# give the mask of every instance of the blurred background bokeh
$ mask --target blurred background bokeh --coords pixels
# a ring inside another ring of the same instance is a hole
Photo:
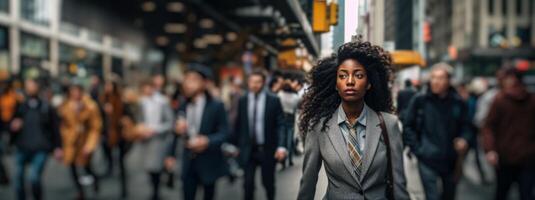
[[[430,66],[443,61],[453,66],[452,83],[462,89],[459,94],[482,93],[498,84],[495,74],[502,67],[512,68],[524,74],[523,81],[531,92],[535,91],[535,0],[0,0],[0,78],[3,93],[12,87],[18,102],[24,102],[23,81],[34,78],[41,87],[42,96],[55,107],[61,105],[69,85],[81,85],[99,102],[98,94],[103,93],[104,82],[111,81],[119,84],[125,93],[136,93],[140,82],[149,79],[154,80],[155,87],[171,101],[170,109],[177,109],[183,101],[182,88],[184,72],[192,62],[209,67],[214,72],[207,89],[214,96],[224,101],[231,120],[236,98],[243,93],[248,76],[254,69],[263,69],[269,73],[267,82],[277,84],[277,77],[298,82],[297,88],[306,88],[305,74],[311,70],[319,59],[336,52],[338,47],[359,37],[389,51],[392,56],[392,90],[395,98],[408,79],[414,86],[425,86],[429,79]],[[466,172],[458,184],[457,199],[493,199],[495,184],[492,180],[494,171],[490,165],[474,163],[480,157],[470,155],[465,168],[478,170]],[[43,172],[43,192],[45,199],[72,199],[77,195],[67,167],[50,157]],[[150,192],[149,181],[141,166],[144,161],[142,151],[135,142],[126,157],[128,199],[148,199]],[[99,145],[90,163],[102,179],[99,193],[87,192],[90,199],[117,199],[121,197],[118,165],[112,168],[111,175],[106,176],[108,162],[103,147]],[[1,160],[3,171],[0,199],[17,199],[14,185],[16,168],[14,155],[17,150],[5,125],[1,135]],[[302,148],[296,141],[295,165],[283,169],[279,167],[276,172],[277,199],[296,199],[301,174]],[[242,199],[242,180],[238,174],[236,182],[224,179],[218,182],[216,199]],[[162,189],[162,199],[181,199],[181,185],[179,176],[169,176],[177,181],[176,186]],[[6,124],[11,121],[9,109],[10,103],[2,103],[2,118]],[[316,198],[321,198],[327,184],[326,177],[320,177]],[[82,185],[87,188],[95,181],[82,175]],[[257,198],[265,199],[261,184],[257,184]],[[511,190],[510,199],[520,198],[516,190]],[[488,174],[490,183],[482,179],[479,174]],[[294,88],[295,92],[302,96],[303,90]],[[28,198],[33,193],[27,187]],[[296,132],[295,141],[301,140]],[[119,154],[117,149],[111,155]]]

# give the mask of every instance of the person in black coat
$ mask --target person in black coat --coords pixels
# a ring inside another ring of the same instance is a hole
[[[405,145],[409,146],[411,151],[419,159],[419,170],[427,200],[439,199],[454,199],[455,195],[455,186],[460,163],[458,159],[459,155],[465,154],[469,146],[468,142],[474,136],[470,129],[470,123],[466,105],[458,94],[451,85],[450,81],[452,69],[450,66],[444,63],[438,63],[433,66],[430,73],[430,81],[428,89],[423,92],[417,94],[412,98],[406,111],[406,117],[403,123],[404,127],[403,140]],[[439,178],[442,182],[442,193],[436,183]]]
[[[27,80],[25,83],[25,91],[27,96],[25,101],[17,107],[17,111],[11,126],[12,131],[14,132],[13,137],[14,143],[17,148],[15,155],[16,172],[15,190],[16,188],[17,199],[26,199],[26,194],[24,190],[25,186],[25,168],[28,163],[30,166],[30,180],[32,188],[32,198],[38,200],[43,198],[42,189],[42,176],[49,153],[53,150],[56,157],[60,157],[62,153],[60,149],[61,141],[58,128],[58,118],[54,109],[49,103],[38,97],[39,90],[39,86],[37,82],[33,80]]]
[[[235,124],[236,144],[240,151],[239,156],[240,162],[244,170],[245,179],[244,183],[245,195],[245,200],[253,199],[254,193],[255,172],[257,167],[261,166],[262,182],[265,189],[266,189],[267,199],[272,200],[275,198],[275,170],[277,161],[282,161],[286,158],[285,139],[283,124],[283,113],[280,99],[276,96],[268,92],[264,88],[266,77],[264,73],[260,71],[256,71],[249,75],[248,82],[249,92],[240,98],[238,109],[238,116]]]
[[[184,199],[189,200],[194,200],[198,186],[202,186],[204,190],[204,199],[207,200],[213,199],[215,195],[215,184],[218,179],[228,173],[228,170],[222,154],[221,147],[222,143],[227,140],[228,130],[229,130],[226,111],[222,102],[211,97],[206,90],[206,82],[211,76],[210,69],[204,66],[198,65],[191,65],[185,75],[183,87],[187,101],[179,109],[177,113],[178,118],[175,125],[175,139],[171,148],[171,156],[166,161],[166,166],[173,166],[174,160],[174,150],[177,143],[176,137],[180,137],[184,139],[185,147],[182,159],[182,173]]]

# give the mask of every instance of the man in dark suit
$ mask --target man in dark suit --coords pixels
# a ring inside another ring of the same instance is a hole
[[[248,82],[248,93],[240,98],[238,109],[238,116],[235,124],[235,128],[238,146],[240,150],[240,161],[243,166],[245,179],[244,186],[246,200],[253,199],[255,186],[254,187],[256,167],[261,166],[262,182],[265,189],[266,189],[267,199],[272,200],[275,198],[275,170],[277,161],[281,161],[285,159],[287,150],[284,148],[285,138],[283,127],[283,113],[281,103],[278,97],[268,92],[264,88],[264,84],[266,80],[266,75],[261,71],[254,71],[249,75]]]
[[[179,108],[177,121],[175,125],[176,136],[181,137],[185,139],[185,148],[182,161],[182,172],[184,199],[189,200],[194,200],[196,195],[197,187],[202,185],[204,192],[204,199],[209,200],[213,199],[215,195],[215,184],[218,178],[227,174],[227,168],[225,164],[221,150],[221,144],[227,139],[228,129],[228,123],[226,114],[223,103],[215,99],[208,94],[206,90],[206,82],[211,78],[211,72],[209,68],[204,66],[195,64],[190,66],[185,75],[183,87],[187,102]],[[174,160],[174,150],[177,142],[175,137],[172,147],[172,157],[166,158],[166,166],[173,166]]]

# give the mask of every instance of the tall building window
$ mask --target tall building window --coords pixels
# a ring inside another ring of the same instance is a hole
[[[9,12],[9,0],[0,0],[0,12],[7,13]]]
[[[41,25],[48,26],[49,24],[51,13],[51,3],[46,0],[22,0],[20,6],[20,10],[22,18],[32,23]]]
[[[534,7],[533,9],[534,5],[535,4],[533,4],[535,0],[531,0],[527,1],[529,2],[529,15],[530,17],[534,14],[533,13]]]
[[[522,4],[523,0],[516,0],[516,12],[517,16],[521,16],[522,14]]]
[[[123,47],[123,43],[119,40],[116,38],[112,38],[112,47],[116,49],[122,49]]]
[[[76,37],[80,35],[80,28],[76,25],[66,22],[61,22],[60,26],[60,30],[61,32],[72,36],[76,36]]]
[[[103,35],[95,31],[89,30],[88,32],[88,36],[90,41],[93,42],[101,44],[103,41]]]
[[[517,32],[517,36],[520,40],[521,43],[520,46],[529,46],[530,42],[531,33],[531,29],[528,27],[517,27],[516,32]]]
[[[488,13],[489,15],[493,15],[494,13],[494,0],[488,0]]]
[[[507,16],[508,0],[502,0],[502,5],[501,9],[502,7],[502,12],[503,16]]]
[[[124,74],[123,69],[123,62],[120,58],[114,57],[112,57],[112,73],[113,73],[121,77],[123,77]]]
[[[21,31],[20,42],[20,54],[21,52],[20,61],[20,75],[24,78],[34,78],[45,77],[49,76],[49,71],[45,67],[44,61],[47,61],[49,57],[49,43],[48,39],[38,36],[22,32]]]
[[[0,26],[0,73],[4,72],[9,71],[9,41],[8,28],[3,26]]]
[[[49,44],[47,39],[34,35],[26,33],[22,32],[24,33],[21,33],[20,41],[21,55],[31,57],[45,59],[49,58],[48,57]]]

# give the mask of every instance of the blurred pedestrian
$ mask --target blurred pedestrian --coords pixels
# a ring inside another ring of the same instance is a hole
[[[93,180],[93,188],[94,192],[98,192],[99,188],[99,180],[91,167],[90,163],[92,155],[99,143],[102,126],[102,121],[100,112],[97,104],[89,95],[85,94],[81,85],[73,84],[69,86],[68,97],[59,108],[58,112],[60,119],[60,132],[62,137],[63,163],[70,167],[72,176],[78,191],[77,199],[85,199],[83,188],[77,168],[82,166]]]
[[[166,80],[164,75],[157,73],[159,74],[154,74],[152,77],[152,83],[156,92],[160,92],[161,94],[165,94],[165,90]]]
[[[182,159],[182,166],[183,196],[185,200],[195,200],[198,187],[202,186],[204,192],[203,199],[208,200],[214,199],[215,193],[215,184],[218,179],[228,173],[227,167],[222,155],[221,146],[227,139],[229,130],[226,111],[223,103],[211,96],[207,90],[207,82],[212,78],[212,72],[208,67],[198,64],[191,64],[185,74],[183,88],[184,95],[187,99],[186,103],[182,105],[177,114],[177,120],[175,124],[175,130],[176,136],[184,139],[185,146]],[[171,148],[170,155],[166,161],[167,168],[172,168],[175,162],[175,147],[178,140],[175,138],[174,142]]]
[[[275,94],[276,94],[282,89],[284,82],[284,73],[280,70],[275,70],[272,74],[271,79],[269,82],[268,86],[270,91]]]
[[[405,88],[403,90],[399,91],[397,98],[397,112],[401,121],[403,121],[405,113],[404,112],[408,106],[411,99],[417,92],[415,88],[414,86],[413,88],[412,81],[409,79],[405,79],[404,84]]]
[[[525,83],[523,81],[523,74],[515,69],[511,68],[503,72],[503,86],[502,91],[498,92],[491,106],[487,117],[482,128],[483,142],[486,153],[486,157],[489,163],[496,167],[497,182],[496,195],[497,200],[508,199],[509,189],[513,183],[517,183],[520,193],[520,200],[531,200],[535,199],[534,191],[535,185],[535,96],[527,91]]]
[[[96,75],[91,75],[90,80],[89,92],[90,96],[95,102],[99,103],[100,97],[100,96],[102,93],[102,85],[100,76]]]
[[[17,147],[15,155],[16,175],[15,187],[17,199],[22,200],[26,199],[25,184],[25,168],[28,163],[30,166],[30,180],[33,199],[38,200],[43,199],[42,180],[42,175],[49,152],[54,151],[54,155],[59,158],[62,153],[60,147],[61,139],[59,133],[57,116],[53,107],[45,100],[38,96],[40,91],[38,83],[34,80],[25,80],[25,91],[26,99],[18,106],[15,118],[11,124],[11,128],[14,133],[13,138],[15,146]]]
[[[487,177],[484,170],[480,157],[481,153],[479,141],[480,141],[476,134],[480,132],[479,127],[473,123],[477,112],[478,106],[478,102],[481,97],[483,93],[487,91],[488,87],[487,83],[485,79],[481,77],[475,77],[469,84],[465,83],[467,94],[465,101],[467,109],[467,116],[469,123],[470,132],[473,134],[468,142],[471,150],[475,153],[474,160],[481,183],[488,183]],[[465,177],[468,177],[469,174],[465,174]],[[465,160],[466,162],[471,160]]]
[[[403,167],[402,150],[402,140],[397,117],[389,113],[393,112],[391,92],[388,86],[388,79],[390,71],[391,59],[388,53],[378,46],[359,40],[341,45],[336,55],[322,59],[311,71],[311,83],[304,98],[300,128],[305,137],[305,149],[303,165],[303,172],[298,196],[298,200],[310,200],[314,199],[319,172],[323,163],[328,181],[328,187],[324,199],[409,199],[407,191]]]
[[[180,82],[176,82],[175,85],[175,90],[172,95],[171,98],[171,105],[173,110],[178,110],[178,109],[184,102],[184,98],[182,94],[182,83]]]
[[[7,137],[3,134],[11,135],[10,125],[16,113],[16,109],[21,102],[22,98],[18,95],[15,89],[13,84],[13,80],[4,80],[0,85],[0,184],[5,185],[9,184],[9,176],[6,168],[3,161],[3,157],[6,150],[9,146],[3,146],[8,144],[8,142],[2,140]]]
[[[120,116],[120,129],[120,137],[118,142],[119,152],[119,164],[120,174],[121,192],[120,194],[122,199],[127,199],[127,188],[128,180],[127,182],[126,160],[126,156],[129,151],[131,147],[133,142],[136,142],[142,139],[143,134],[136,130],[137,124],[140,120],[141,114],[141,108],[139,104],[138,94],[134,90],[130,88],[126,88],[122,94],[123,96],[123,109],[122,116]]]
[[[417,94],[412,98],[406,111],[406,118],[404,122],[404,143],[409,146],[412,153],[417,156],[419,163],[419,171],[427,200],[441,199],[446,200],[455,198],[456,174],[460,168],[463,159],[457,155],[464,155],[469,147],[468,143],[473,135],[470,131],[466,105],[451,85],[450,81],[452,69],[448,64],[443,63],[439,63],[432,66],[430,74],[430,82],[428,88],[422,92]],[[437,180],[441,179],[442,185],[442,189],[438,189]]]
[[[491,106],[496,96],[503,86],[503,82],[505,73],[508,67],[504,66],[496,72],[496,83],[495,87],[492,88],[487,91],[478,99],[476,112],[474,118],[473,123],[479,128],[481,128],[487,116]]]
[[[236,178],[241,176],[243,172],[240,165],[238,155],[238,148],[233,144],[237,144],[238,134],[235,130],[236,127],[234,126],[237,120],[238,116],[239,102],[244,92],[242,88],[241,77],[230,76],[227,81],[223,86],[222,89],[223,98],[222,99],[225,105],[226,110],[228,114],[228,120],[230,125],[229,129],[229,133],[228,137],[227,142],[223,143],[222,148],[225,158],[229,168],[229,172],[228,176],[231,183],[235,182]]]
[[[244,170],[244,190],[245,192],[244,199],[249,200],[254,199],[255,181],[255,176],[257,167],[261,167],[262,183],[266,191],[267,200],[275,200],[275,171],[277,161],[284,161],[287,153],[284,128],[283,111],[280,98],[270,93],[265,89],[266,75],[261,71],[253,71],[248,78],[248,90],[246,94],[240,98],[238,108],[238,116],[234,125],[237,138],[237,145],[239,149],[240,162]]]
[[[241,78],[233,77],[229,77],[229,78],[223,89],[224,98],[222,98],[224,103],[225,103],[225,107],[229,115],[229,124],[234,124],[237,118],[238,112],[238,106],[240,97],[242,96],[244,92],[242,88],[242,83]]]
[[[173,116],[169,100],[161,93],[156,90],[153,82],[149,81],[142,82],[141,88],[143,95],[140,100],[141,113],[138,130],[143,138],[141,142],[145,160],[145,169],[149,175],[152,187],[152,193],[151,198],[154,200],[161,198],[159,192],[161,175],[164,169],[164,160],[168,144],[170,134],[173,124]]]
[[[104,124],[107,124],[106,130],[103,130],[103,141],[102,145],[105,158],[107,162],[106,171],[104,176],[111,176],[113,172],[113,162],[114,164],[113,153],[114,149],[117,147],[121,136],[121,132],[120,121],[124,110],[123,106],[121,90],[119,84],[113,81],[106,81],[104,84],[103,92],[100,96],[99,101],[103,108],[104,112]]]
[[[282,83],[281,90],[276,94],[280,99],[282,105],[283,111],[284,131],[285,141],[285,146],[287,150],[288,155],[286,160],[283,164],[284,167],[288,166],[293,166],[293,157],[295,150],[295,136],[294,138],[295,117],[297,110],[299,104],[300,104],[302,97],[298,92],[302,89],[303,85],[301,83],[298,72],[294,71],[289,71],[282,77],[284,78]]]

